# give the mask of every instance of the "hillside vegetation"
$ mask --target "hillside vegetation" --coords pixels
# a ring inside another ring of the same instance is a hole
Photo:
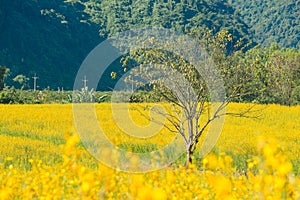
[[[236,8],[236,10],[239,15],[250,28],[254,34],[254,38],[256,42],[265,46],[269,46],[270,44],[275,42],[282,46],[287,47],[299,47],[300,43],[300,2],[297,0],[274,0],[270,1],[260,0],[231,0],[232,5]]]
[[[13,84],[12,79],[19,74],[23,74],[31,78],[35,73],[39,76],[38,85],[42,90],[48,86],[52,88],[63,87],[67,89],[71,89],[77,71],[82,61],[92,48],[98,44],[101,40],[98,34],[98,28],[80,22],[79,19],[83,18],[82,13],[78,12],[80,9],[64,4],[63,0],[49,1],[39,0],[41,1],[29,0],[14,0],[10,1],[4,0],[0,0],[0,65],[10,68],[11,75],[7,81],[8,86]]]
[[[233,15],[234,11],[228,4],[222,3],[214,3],[214,1],[173,1],[172,3],[161,1],[155,1],[151,0],[138,3],[134,3],[135,1],[110,1],[101,1],[101,12],[93,15],[92,22],[88,20],[90,11],[88,8],[93,9],[93,5],[89,5],[86,9],[87,13],[83,12],[86,7],[78,3],[67,4],[60,0],[53,1],[45,0],[29,0],[25,1],[17,0],[10,1],[0,0],[0,65],[10,68],[11,72],[11,76],[7,80],[8,85],[14,84],[12,80],[17,74],[23,74],[31,78],[35,73],[39,76],[38,85],[41,89],[49,86],[52,88],[63,87],[66,89],[71,89],[73,85],[75,75],[84,58],[93,48],[103,40],[99,35],[105,37],[126,29],[134,27],[140,27],[145,25],[162,26],[175,29],[181,31],[206,27],[216,32],[223,28],[226,28],[239,38],[248,38],[249,34],[247,25],[239,18]]]
[[[233,36],[233,40],[227,42],[227,53],[231,54],[240,48],[251,49],[256,43],[267,46],[276,41],[283,47],[297,47],[299,40],[299,4],[296,0],[283,1],[244,1],[234,0],[230,1],[194,0],[151,0],[131,1],[127,0],[111,1],[107,0],[99,1],[91,0],[87,1],[71,0],[66,1],[60,0],[51,1],[47,0],[29,0],[25,1],[17,0],[10,1],[0,0],[0,66],[5,66],[10,69],[10,75],[6,80],[6,85],[20,87],[13,79],[17,74],[23,74],[30,79],[27,85],[27,89],[33,87],[32,75],[37,74],[38,78],[38,89],[43,89],[49,86],[52,89],[63,88],[68,90],[72,89],[75,76],[83,60],[92,49],[104,39],[121,31],[133,28],[142,27],[146,25],[170,28],[184,33],[199,32],[209,33],[212,38],[210,41],[214,40],[214,35],[221,31],[226,30]],[[100,85],[98,89],[103,90],[108,90],[113,87],[115,81],[111,79],[110,74],[111,70],[106,73],[103,79],[104,84]],[[213,51],[213,56],[225,57],[222,59],[217,58],[216,63],[223,66],[229,64],[224,62],[228,58],[223,55]],[[242,44],[237,48],[233,45],[242,38]],[[121,66],[118,59],[114,64],[114,69]]]

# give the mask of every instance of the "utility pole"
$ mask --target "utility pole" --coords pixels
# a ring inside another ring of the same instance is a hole
[[[32,77],[34,80],[34,91],[36,91],[37,83],[37,79],[40,78],[36,76],[36,74]]]
[[[84,88],[88,87],[87,86],[87,83],[88,81],[85,75],[83,80],[82,80],[84,84]]]

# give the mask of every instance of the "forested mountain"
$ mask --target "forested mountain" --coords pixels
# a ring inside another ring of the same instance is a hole
[[[91,20],[96,23],[101,25],[100,32],[104,35],[110,35],[131,28],[139,27],[147,25],[150,26],[161,26],[167,28],[171,28],[181,32],[189,32],[192,30],[206,28],[214,32],[218,32],[222,29],[226,29],[238,38],[244,37],[245,38],[249,36],[248,27],[235,13],[234,8],[229,5],[226,1],[202,0],[138,0],[140,1],[122,0],[115,1],[107,0],[98,1],[90,0],[82,4],[86,6],[85,12],[91,16]],[[79,0],[68,0],[68,2],[76,3]]]
[[[206,27],[216,32],[223,28],[227,29],[238,38],[249,38],[248,26],[234,14],[234,9],[224,2],[220,1],[200,0],[202,1],[188,0],[175,1],[151,0],[134,1],[124,0],[114,1],[108,0],[104,0],[98,3],[88,5],[86,8],[76,0],[66,4],[61,0],[13,0],[9,1],[5,0],[0,0],[0,65],[7,66],[11,71],[10,80],[18,74],[23,74],[31,78],[36,72],[39,77],[38,84],[42,89],[48,86],[55,88],[64,86],[66,88],[71,89],[75,75],[81,63],[89,51],[93,49],[101,40],[99,33],[105,37],[126,29],[134,27],[141,27],[145,25],[160,26],[168,28],[173,28],[179,31],[184,31]],[[92,14],[93,20],[97,25],[87,20],[88,14],[92,10],[101,10]],[[81,12],[85,8],[86,12]]]
[[[98,27],[80,23],[80,19],[84,18],[78,10],[80,9],[63,3],[63,0],[51,0],[47,1],[43,0],[0,0],[0,65],[10,68],[11,74],[7,80],[7,84],[11,85],[14,77],[19,74],[23,74],[31,78],[35,73],[39,76],[38,85],[41,89],[49,86],[52,88],[63,87],[71,89],[74,77],[82,61],[90,50],[96,46],[101,40],[98,33]],[[32,78],[29,83],[32,89]]]
[[[230,0],[230,1],[243,20],[250,26],[254,34],[254,38],[256,42],[265,46],[269,46],[270,44],[275,42],[284,47],[298,47],[300,44],[300,1],[298,0],[234,0]]]
[[[11,69],[11,75],[6,81],[8,85],[12,84],[12,78],[19,74],[23,74],[31,78],[35,73],[39,76],[38,83],[41,89],[49,86],[54,89],[61,87],[68,89],[72,88],[75,75],[82,61],[91,50],[105,38],[118,32],[132,28],[148,25],[170,28],[183,32],[188,32],[201,29],[210,29],[213,34],[223,29],[228,30],[234,37],[234,42],[240,38],[244,38],[244,43],[251,43],[253,36],[258,43],[268,44],[274,41],[278,42],[284,46],[296,46],[299,39],[299,14],[299,3],[295,0],[288,0],[289,3],[284,3],[278,0],[267,3],[263,1],[247,1],[233,0],[229,2],[225,0],[141,0],[137,1],[127,0],[104,0],[100,1],[96,0],[81,1],[77,0],[58,0],[0,0],[0,66],[5,66]]]

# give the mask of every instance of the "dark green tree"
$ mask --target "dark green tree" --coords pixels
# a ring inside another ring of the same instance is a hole
[[[29,80],[29,78],[21,74],[22,75],[17,75],[14,79],[13,77],[13,81],[18,83],[21,87],[21,91],[22,90],[27,86],[28,86],[28,83],[27,83]]]
[[[0,91],[3,90],[4,86],[4,80],[8,74],[8,68],[4,67],[5,66],[0,66]]]

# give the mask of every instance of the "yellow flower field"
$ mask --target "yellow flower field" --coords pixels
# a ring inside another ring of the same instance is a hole
[[[86,151],[77,134],[73,120],[72,105],[0,105],[0,199],[295,199],[300,198],[300,106],[290,107],[275,105],[258,105],[254,108],[260,113],[260,118],[238,118],[230,116],[226,117],[222,133],[213,151],[203,159],[196,159],[195,164],[188,169],[182,166],[184,160],[180,157],[175,163],[161,170],[145,173],[128,173],[112,169],[99,162]],[[148,139],[137,138],[124,134],[121,129],[117,127],[116,120],[110,112],[110,104],[96,104],[96,111],[97,119],[108,138],[116,145],[128,151],[141,151],[163,147],[175,136],[164,128],[156,135]],[[139,105],[131,104],[130,111],[132,120],[143,125],[149,122],[140,116]],[[237,111],[250,105],[233,103],[229,105],[228,110]],[[102,153],[110,159],[118,160],[118,156],[111,151],[103,149]],[[131,158],[133,166],[139,159]]]

